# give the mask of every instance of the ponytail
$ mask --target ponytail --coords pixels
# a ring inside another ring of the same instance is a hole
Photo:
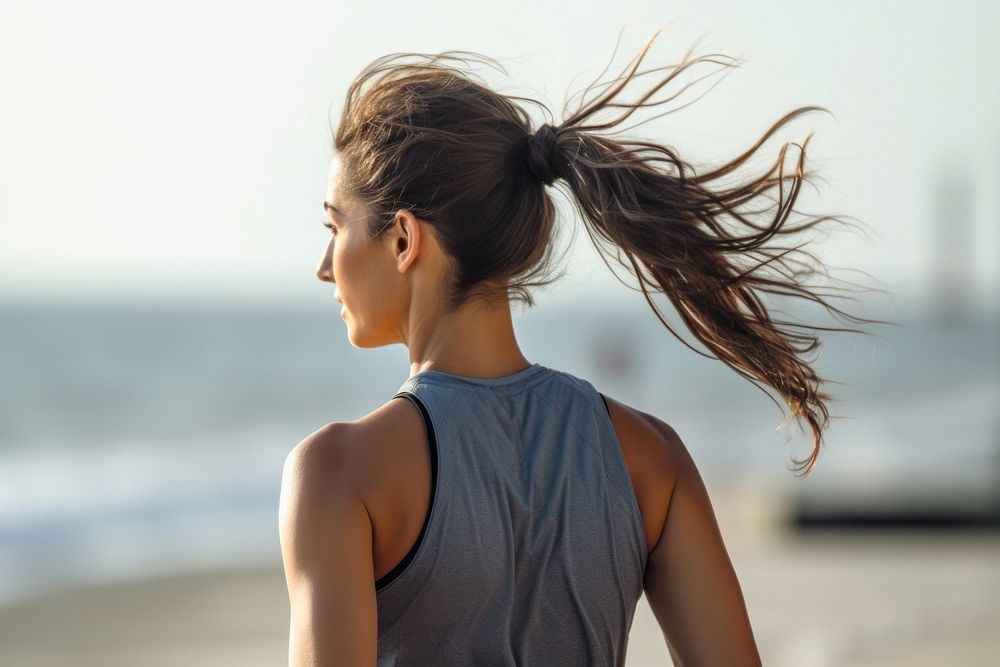
[[[657,317],[676,338],[699,354],[721,361],[760,388],[771,387],[784,399],[790,413],[779,429],[794,420],[807,422],[812,434],[812,452],[804,459],[791,459],[806,476],[816,464],[833,397],[821,388],[824,382],[804,356],[819,349],[819,337],[792,328],[865,333],[857,328],[811,326],[773,319],[761,299],[762,292],[807,299],[823,306],[827,311],[857,323],[886,322],[853,316],[831,305],[802,279],[828,272],[814,256],[798,247],[774,246],[777,237],[796,234],[826,220],[843,220],[834,216],[811,217],[796,226],[787,224],[806,174],[805,155],[811,133],[800,147],[794,174],[784,175],[786,143],[767,172],[742,184],[726,188],[713,184],[745,163],[773,133],[799,115],[825,108],[812,106],[795,109],[776,122],[751,148],[724,165],[700,175],[667,147],[653,143],[616,141],[594,133],[617,125],[639,108],[654,105],[645,101],[683,71],[702,61],[718,62],[708,55],[688,60],[689,51],[671,73],[633,105],[615,101],[620,92],[634,75],[659,30],[640,51],[620,83],[556,127],[559,166],[590,236],[605,262],[612,256],[606,244],[616,247],[615,259],[638,279],[639,288]],[[689,331],[709,349],[707,354],[691,346],[670,325],[652,299],[651,291],[666,294]],[[761,225],[755,218],[771,209],[753,210],[757,200],[776,187],[779,192],[773,215]],[[606,107],[626,108],[615,120],[600,124],[583,124],[589,118]],[[794,253],[805,255],[809,262],[793,261]]]

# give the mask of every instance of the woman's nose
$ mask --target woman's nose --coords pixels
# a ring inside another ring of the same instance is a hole
[[[333,278],[330,269],[330,264],[328,261],[328,256],[324,255],[323,259],[320,262],[316,270],[316,275],[319,280],[326,282],[333,282]]]

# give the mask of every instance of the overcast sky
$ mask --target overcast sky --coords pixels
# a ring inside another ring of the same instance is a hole
[[[684,100],[706,91],[703,99],[641,128],[697,162],[734,157],[784,113],[801,105],[824,105],[836,115],[812,114],[791,123],[760,152],[761,164],[776,157],[783,140],[800,142],[814,129],[807,163],[820,172],[819,193],[803,190],[805,212],[838,212],[864,219],[874,236],[840,233],[811,248],[832,265],[868,271],[906,293],[918,293],[949,263],[936,260],[942,253],[967,274],[970,287],[986,295],[1000,280],[1000,110],[998,12],[996,3],[688,2],[652,3],[512,2],[281,2],[178,0],[163,3],[0,0],[0,295],[22,299],[229,299],[245,302],[313,302],[333,296],[313,275],[329,234],[320,224],[330,148],[329,113],[336,119],[348,84],[364,65],[387,52],[464,49],[495,57],[510,69],[509,81],[490,74],[503,92],[543,98],[558,115],[566,93],[578,93],[608,63],[620,28],[626,31],[612,73],[619,70],[659,25],[673,21],[645,62],[647,66],[671,64],[701,35],[700,53],[716,52],[745,59],[743,67],[695,86]],[[579,224],[571,275],[550,293],[569,298],[628,294],[594,254]],[[954,224],[935,202],[944,171],[956,178],[958,198],[969,201],[967,240],[954,247],[938,229]],[[631,100],[651,83],[646,76],[633,85]]]

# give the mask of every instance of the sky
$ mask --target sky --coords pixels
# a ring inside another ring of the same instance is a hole
[[[321,224],[332,131],[351,79],[370,61],[389,52],[465,49],[497,58],[511,76],[482,71],[501,92],[542,98],[558,117],[567,95],[578,95],[607,65],[621,30],[623,40],[609,73],[617,73],[659,26],[668,25],[643,65],[671,65],[699,38],[697,53],[720,53],[744,60],[742,67],[692,86],[680,102],[694,101],[684,109],[645,124],[640,132],[678,149],[684,158],[710,165],[744,151],[775,121],[794,107],[817,104],[834,112],[797,118],[761,148],[758,165],[775,159],[783,142],[801,142],[813,131],[806,164],[818,172],[817,189],[804,188],[799,205],[805,213],[839,212],[864,221],[867,235],[844,231],[817,240],[811,250],[831,266],[868,272],[907,298],[921,298],[943,274],[954,271],[973,293],[990,300],[1000,292],[1000,90],[994,79],[1000,59],[1000,10],[995,3],[679,2],[532,2],[478,3],[174,1],[161,3],[0,0],[0,298],[34,301],[233,301],[243,303],[315,303],[332,298],[332,287],[317,280],[314,273],[328,238]],[[626,292],[592,250],[579,221],[563,221],[579,232],[569,255],[570,273],[541,299],[612,299]],[[953,183],[967,219],[956,247],[947,229],[957,223],[941,204],[941,182]],[[631,85],[628,100],[647,89],[652,76]]]

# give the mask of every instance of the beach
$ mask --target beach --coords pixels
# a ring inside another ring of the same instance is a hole
[[[718,519],[742,587],[764,665],[816,667],[834,666],[885,667],[995,664],[1000,648],[1000,536],[992,532],[795,534],[782,527],[777,502],[750,490],[712,493]],[[287,664],[288,599],[280,561],[272,565],[232,568],[111,585],[81,587],[0,608],[0,664],[39,667],[73,665],[89,666],[264,665]],[[635,667],[670,664],[670,657],[644,595],[639,601],[629,641],[627,666]]]

